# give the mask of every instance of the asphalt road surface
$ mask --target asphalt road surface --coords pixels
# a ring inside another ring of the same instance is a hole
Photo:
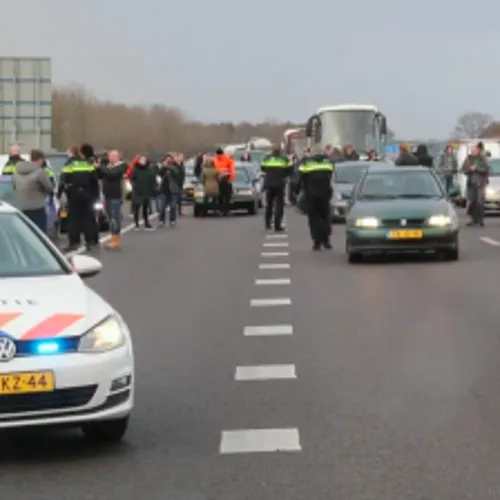
[[[289,209],[287,234],[279,238],[265,236],[261,217],[198,220],[185,216],[177,228],[148,233],[127,233],[120,253],[101,252],[105,271],[88,283],[122,312],[134,335],[137,365],[137,406],[126,442],[114,448],[96,448],[85,444],[78,432],[38,433],[0,442],[0,498],[28,500],[141,499],[148,500],[451,500],[500,498],[500,334],[499,330],[500,220],[491,219],[486,228],[462,230],[462,260],[454,263],[424,259],[381,260],[349,267],[344,254],[343,227],[335,226],[334,251],[312,254],[305,219]]]

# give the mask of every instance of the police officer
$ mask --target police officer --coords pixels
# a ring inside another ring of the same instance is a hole
[[[24,161],[21,156],[21,151],[20,146],[16,144],[17,145],[12,145],[9,149],[9,156],[8,160],[5,164],[1,175],[12,175],[15,173],[18,163]]]
[[[91,145],[83,144],[77,157],[75,148],[69,149],[70,156],[61,173],[61,181],[58,194],[60,196],[64,190],[68,201],[68,223],[69,245],[67,251],[71,251],[79,247],[81,234],[83,231],[87,250],[91,249],[96,243],[96,235],[97,231],[93,205],[99,197],[99,186],[97,172],[93,163],[94,157],[94,151]]]
[[[265,173],[264,184],[263,188],[266,193],[265,222],[266,229],[271,229],[271,220],[274,212],[274,230],[278,232],[283,231],[282,222],[284,211],[285,188],[286,180],[291,174],[293,170],[293,165],[281,151],[280,147],[274,146],[271,153],[264,158],[261,164],[261,170]]]
[[[300,184],[305,196],[306,206],[309,226],[311,235],[313,242],[313,251],[319,251],[322,245],[325,249],[331,249],[330,237],[331,233],[330,202],[333,192],[331,182],[334,169],[333,163],[327,155],[323,154],[315,154],[308,158],[304,158],[299,166],[300,178]]]

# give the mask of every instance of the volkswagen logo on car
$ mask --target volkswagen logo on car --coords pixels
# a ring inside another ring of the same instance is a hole
[[[0,336],[0,362],[7,362],[11,360],[15,357],[16,353],[16,345],[14,341],[9,338],[5,336]]]

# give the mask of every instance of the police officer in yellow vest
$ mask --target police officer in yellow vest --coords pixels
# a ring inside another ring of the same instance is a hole
[[[286,180],[291,174],[293,169],[293,165],[283,153],[282,155],[280,147],[273,147],[272,153],[266,156],[261,163],[261,169],[265,176],[263,188],[266,194],[265,223],[266,229],[271,229],[271,220],[274,212],[274,228],[276,232],[283,231],[282,222],[284,211],[285,188]]]
[[[81,234],[84,234],[87,251],[96,243],[96,223],[94,214],[93,205],[99,197],[99,185],[97,172],[93,162],[94,151],[91,145],[85,144],[80,147],[80,156],[72,156],[62,170],[58,195],[65,193],[68,201],[68,224],[69,246],[66,250],[71,251],[77,248],[80,244]]]
[[[313,242],[313,251],[319,251],[322,246],[326,249],[333,248],[330,242],[331,230],[330,201],[333,193],[332,184],[332,177],[334,169],[333,163],[327,155],[323,154],[316,154],[302,160],[299,165],[300,181],[300,185],[305,195],[306,207],[310,231]]]
[[[2,171],[2,175],[12,175],[16,172],[17,164],[24,161],[21,156],[21,150],[19,145],[12,145],[9,150],[9,156],[8,160],[4,166]]]

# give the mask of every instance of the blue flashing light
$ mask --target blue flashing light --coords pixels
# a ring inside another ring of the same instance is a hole
[[[59,353],[61,349],[60,343],[56,341],[41,341],[35,345],[35,350],[37,354],[42,355],[51,355]]]

